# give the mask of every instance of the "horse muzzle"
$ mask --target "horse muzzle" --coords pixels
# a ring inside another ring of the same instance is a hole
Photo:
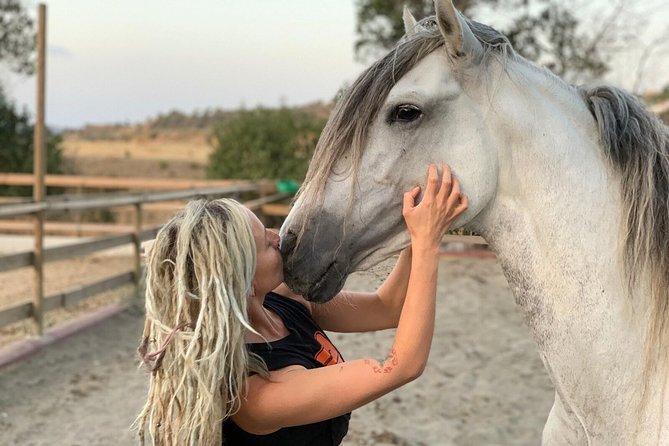
[[[290,289],[299,294],[309,301],[317,303],[324,303],[332,299],[343,287],[349,272],[346,262],[335,257],[328,260],[328,253],[333,251],[327,251],[316,252],[311,242],[304,240],[297,247],[297,236],[289,230],[283,236],[281,242],[281,253],[283,258],[284,272],[284,280]]]

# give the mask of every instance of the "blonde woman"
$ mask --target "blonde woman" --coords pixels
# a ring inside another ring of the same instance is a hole
[[[403,214],[412,240],[411,247],[402,252],[393,271],[376,293],[342,292],[326,305],[311,304],[284,286],[278,234],[264,228],[255,215],[233,200],[192,201],[160,231],[149,255],[146,297],[146,320],[140,354],[151,371],[148,398],[136,422],[142,444],[148,431],[152,445],[225,445],[320,446],[340,444],[348,429],[349,412],[419,377],[425,367],[433,334],[439,243],[451,222],[467,208],[467,199],[460,192],[459,182],[444,165],[441,183],[436,166],[431,165],[422,201],[415,206],[419,186],[404,194]],[[323,330],[345,332],[378,330],[397,326],[395,339],[384,360],[366,358],[345,362]]]

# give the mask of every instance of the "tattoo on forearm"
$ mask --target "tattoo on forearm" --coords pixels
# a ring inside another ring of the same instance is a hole
[[[388,357],[384,359],[375,360],[365,359],[363,363],[370,365],[375,373],[390,373],[399,363],[396,351],[393,347]]]

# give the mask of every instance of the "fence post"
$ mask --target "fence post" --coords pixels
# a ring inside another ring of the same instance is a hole
[[[134,250],[134,273],[135,289],[137,297],[141,297],[140,289],[141,275],[142,270],[141,261],[141,247],[142,239],[141,241],[142,221],[142,203],[135,203],[135,227],[133,236]]]
[[[38,13],[38,30],[36,38],[37,56],[36,66],[37,70],[36,101],[36,119],[34,128],[33,169],[34,173],[33,196],[34,202],[44,202],[46,193],[45,182],[46,159],[45,136],[45,75],[46,61],[45,57],[46,33],[46,4],[39,4]],[[33,264],[34,272],[34,283],[35,289],[33,303],[33,317],[37,334],[42,337],[44,330],[43,298],[44,294],[43,250],[44,242],[44,211],[39,211],[35,213],[34,244],[34,260]]]

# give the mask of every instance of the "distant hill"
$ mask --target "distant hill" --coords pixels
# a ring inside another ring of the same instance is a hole
[[[659,115],[659,116],[665,123],[665,124],[669,125],[669,85],[661,91],[657,92],[651,92],[644,94],[643,99],[648,106],[650,110]]]
[[[654,104],[662,102],[669,101],[669,86],[667,86],[661,91],[648,92],[643,95],[643,99],[646,103],[650,104]]]
[[[63,134],[67,137],[74,137],[81,140],[94,141],[127,141],[153,139],[167,137],[172,140],[188,139],[197,134],[208,134],[214,126],[223,122],[236,114],[237,110],[206,109],[206,110],[187,113],[177,110],[173,110],[149,119],[140,124],[90,124],[78,129],[65,130]],[[320,102],[290,108],[305,111],[318,117],[327,118],[332,110],[332,105]]]
[[[148,119],[142,123],[128,124],[87,125],[79,129],[64,130],[61,134],[63,138],[63,155],[67,164],[67,173],[80,175],[202,179],[206,178],[206,169],[213,147],[211,138],[213,134],[214,127],[237,114],[239,110],[210,109],[188,113],[174,110]],[[290,108],[301,110],[320,118],[328,118],[333,105],[322,103],[313,103],[307,105]]]

